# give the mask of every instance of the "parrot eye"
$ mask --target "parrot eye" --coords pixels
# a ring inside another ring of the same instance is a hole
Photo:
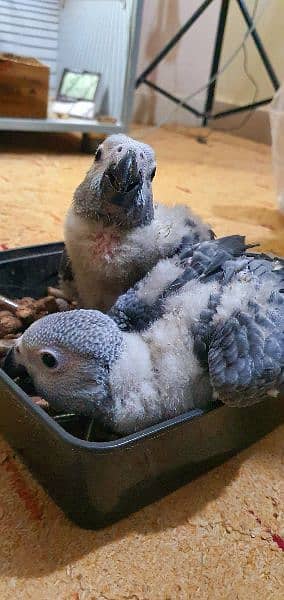
[[[95,160],[96,162],[100,160],[102,155],[102,151],[101,148],[98,148],[95,155]]]
[[[152,172],[151,175],[151,182],[154,178],[156,173],[156,167],[155,167]]]
[[[56,359],[53,354],[52,354],[48,352],[43,352],[41,355],[41,360],[43,364],[47,367],[51,369],[56,367],[57,365],[58,364]]]

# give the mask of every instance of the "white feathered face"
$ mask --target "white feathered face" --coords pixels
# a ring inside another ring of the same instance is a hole
[[[152,181],[156,172],[156,163],[154,151],[151,147],[122,134],[110,136],[98,147],[93,165],[75,192],[74,201],[75,212],[89,218],[102,218],[108,223],[114,223],[128,227],[135,227],[148,224],[153,218],[153,206]]]
[[[98,311],[78,310],[49,315],[32,324],[24,333],[17,343],[14,353],[14,362],[25,367],[32,379],[36,390],[39,395],[48,401],[53,408],[58,411],[70,411],[88,415],[95,415],[102,419],[105,414],[109,420],[112,407],[112,402],[109,386],[109,374],[112,364],[121,353],[123,345],[123,340],[121,332],[112,320]]]

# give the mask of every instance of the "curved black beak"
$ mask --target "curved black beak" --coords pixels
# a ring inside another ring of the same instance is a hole
[[[13,379],[16,377],[19,377],[27,374],[26,370],[25,369],[22,365],[18,364],[15,358],[15,353],[14,348],[11,348],[6,355],[6,356],[3,363],[3,369],[6,374]]]
[[[133,199],[142,185],[142,176],[138,168],[135,151],[129,149],[117,164],[111,164],[106,170],[104,174],[104,179],[108,181],[111,189],[109,194],[108,200],[115,204],[129,204]]]

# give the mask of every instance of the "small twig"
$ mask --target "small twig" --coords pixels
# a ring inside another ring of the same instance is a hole
[[[47,410],[49,407],[49,403],[44,399],[40,397],[36,396],[31,396],[32,401],[38,406],[39,406],[45,410]]]
[[[61,299],[68,300],[64,294],[60,289],[52,287],[48,287],[47,291],[49,296],[52,296],[56,298]]]
[[[15,345],[18,339],[17,337],[12,337],[10,338],[6,338],[0,339],[0,351],[1,353],[1,349],[5,349],[8,350]]]
[[[9,310],[14,313],[20,308],[19,304],[2,295],[0,295],[0,308],[8,309]]]
[[[86,432],[86,436],[85,437],[86,441],[92,441],[91,436],[92,438],[93,431],[95,424],[95,419],[93,418],[91,418]]]
[[[17,340],[17,338],[13,338],[7,339],[3,338],[5,339],[0,339],[0,360],[3,361],[11,348],[14,347],[15,344]]]

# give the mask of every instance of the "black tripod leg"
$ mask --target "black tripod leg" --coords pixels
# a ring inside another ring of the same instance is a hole
[[[212,2],[214,0],[205,0],[197,10],[193,14],[182,27],[175,35],[166,45],[161,51],[153,60],[150,64],[142,73],[138,78],[136,82],[136,88],[140,87],[139,86],[144,80],[154,69],[168,53],[176,44],[179,40],[188,30],[206,9]]]
[[[229,0],[222,0],[216,36],[215,43],[214,53],[212,63],[209,82],[215,76],[218,71],[223,41],[226,22],[229,5]],[[210,117],[214,101],[215,90],[216,84],[216,79],[209,84],[207,96],[205,107],[205,114],[202,123],[203,126],[206,126],[208,121],[207,115]]]
[[[267,55],[266,51],[258,34],[256,29],[252,29],[251,34],[262,60],[265,68],[268,74],[274,88],[276,91],[279,87],[280,83],[273,68]],[[253,22],[245,4],[244,0],[237,0],[239,7],[244,18],[249,28],[253,27]]]

